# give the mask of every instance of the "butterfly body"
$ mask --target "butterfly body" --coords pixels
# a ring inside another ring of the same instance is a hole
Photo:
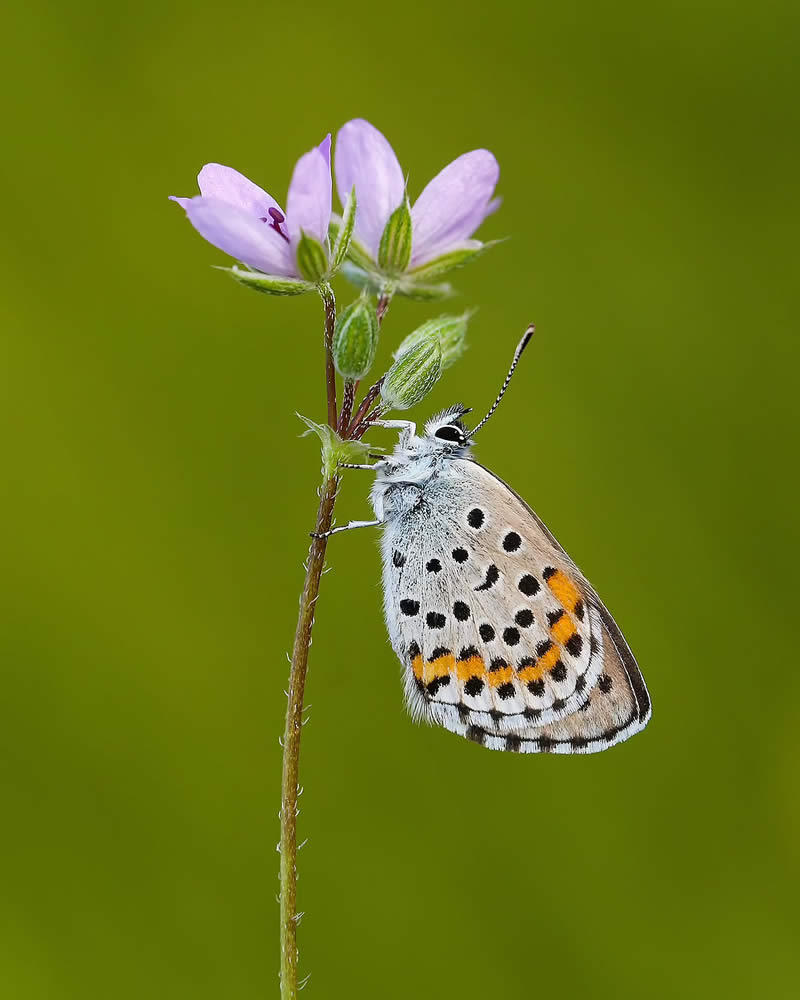
[[[378,463],[371,498],[382,533],[384,609],[392,645],[403,666],[407,702],[413,717],[441,725],[489,748],[526,752],[589,753],[605,749],[643,729],[650,717],[650,700],[636,662],[616,624],[587,581],[532,510],[511,489],[471,457],[469,436],[460,419],[464,409],[458,406],[433,418],[419,436],[412,424],[404,425],[392,456]]]

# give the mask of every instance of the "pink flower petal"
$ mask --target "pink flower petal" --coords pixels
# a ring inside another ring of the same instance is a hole
[[[448,251],[451,246],[461,243],[472,235],[491,211],[496,209],[498,202],[489,203],[500,173],[496,158],[487,150],[474,150],[459,157],[443,169],[425,188],[412,208],[413,236],[411,267],[415,267]]]
[[[328,238],[328,229],[331,213],[332,185],[330,169],[330,135],[318,146],[302,156],[296,164],[288,192],[286,219],[291,240],[295,245],[302,230],[325,246]]]
[[[372,256],[376,257],[382,234],[389,217],[404,198],[405,184],[401,167],[391,146],[380,131],[363,119],[356,119],[344,124],[337,136],[335,168],[338,195],[343,206],[354,185],[356,190],[357,206],[355,226],[355,237]]]
[[[202,196],[223,201],[257,218],[267,217],[269,208],[275,208],[284,214],[279,204],[266,192],[235,169],[215,163],[209,163],[202,168],[198,176],[198,184]]]
[[[190,222],[201,235],[214,246],[251,267],[269,274],[297,277],[297,270],[289,243],[270,226],[253,215],[218,198],[200,196],[190,199],[174,199],[183,204]]]

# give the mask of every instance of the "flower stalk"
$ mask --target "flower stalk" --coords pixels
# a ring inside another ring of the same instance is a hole
[[[310,549],[300,604],[291,663],[283,746],[280,855],[280,941],[281,963],[280,978],[281,1000],[296,1000],[298,991],[297,904],[297,813],[299,764],[304,696],[312,629],[328,539],[324,535],[331,527],[339,477],[334,475],[326,479],[321,490],[314,537]]]

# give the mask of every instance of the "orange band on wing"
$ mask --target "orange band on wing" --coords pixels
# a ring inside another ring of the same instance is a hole
[[[553,667],[560,658],[561,652],[557,646],[551,646],[551,648],[544,653],[537,662],[536,667],[541,671],[540,675],[545,671]]]
[[[571,619],[567,616],[562,614],[562,616],[550,629],[551,634],[557,642],[563,645],[575,634],[576,630]]]
[[[503,684],[511,682],[513,677],[514,672],[512,667],[509,666],[488,672],[487,679],[489,686],[494,687],[498,687]]]
[[[569,578],[562,571],[558,570],[547,578],[547,583],[551,591],[559,601],[568,611],[573,612],[581,599],[581,595],[578,589]]]
[[[465,682],[474,677],[482,678],[485,672],[485,664],[481,657],[476,655],[463,660],[457,660],[456,669],[457,676],[460,681]]]
[[[521,682],[526,684],[532,681],[538,680],[543,676],[545,668],[541,666],[541,662],[527,666],[518,671],[517,675]]]
[[[451,654],[447,654],[438,657],[431,662],[424,663],[422,681],[427,684],[436,679],[447,675],[453,671],[455,667],[455,657]]]

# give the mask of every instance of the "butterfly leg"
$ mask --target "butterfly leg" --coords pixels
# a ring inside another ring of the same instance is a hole
[[[387,464],[384,459],[373,464],[340,463],[339,463],[338,468],[376,471],[384,465]]]
[[[406,432],[407,438],[413,437],[416,433],[416,425],[413,421],[397,420],[381,420],[379,419],[372,422],[372,426],[376,427],[380,427],[388,429],[395,429]]]
[[[311,532],[310,535],[315,538],[327,538],[335,534],[356,528],[380,526],[384,523],[382,520],[374,520],[372,521],[351,521],[347,524],[339,527],[333,528],[321,533]]]

